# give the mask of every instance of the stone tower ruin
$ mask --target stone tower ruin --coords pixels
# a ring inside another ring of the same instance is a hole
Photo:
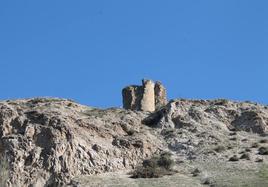
[[[122,91],[123,101],[123,108],[133,110],[143,111],[147,111],[152,112],[167,104],[167,96],[165,87],[159,82],[158,81],[155,83],[151,80],[142,80],[142,86],[134,85],[129,86],[125,87]]]

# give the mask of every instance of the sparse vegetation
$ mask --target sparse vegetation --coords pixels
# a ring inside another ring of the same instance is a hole
[[[258,158],[254,161],[257,162],[263,162],[263,159],[262,158]]]
[[[253,143],[251,147],[254,148],[258,148],[259,146],[260,145],[256,142],[254,143]]]
[[[203,179],[203,180],[202,184],[207,185],[211,184],[210,180],[207,178]]]
[[[32,104],[43,103],[54,102],[58,102],[65,101],[65,99],[57,98],[53,98],[48,97],[44,98],[34,98],[28,101],[28,104]],[[70,99],[69,101],[71,101]]]
[[[201,172],[197,167],[192,173],[193,177],[197,177]]]
[[[237,155],[232,156],[229,160],[229,161],[234,162],[239,161],[239,159]]]
[[[260,140],[260,143],[263,144],[268,143],[268,139],[264,139]]]
[[[268,155],[268,137],[258,133],[248,132],[246,128],[239,126],[245,122],[245,126],[253,127],[256,122],[246,123],[250,117],[233,124],[232,121],[239,117],[241,113],[252,110],[252,106],[242,104],[231,103],[226,106],[215,106],[214,113],[203,113],[206,108],[212,105],[210,101],[201,102],[193,101],[180,102],[177,108],[173,102],[155,113],[126,110],[118,108],[100,109],[85,106],[65,100],[61,102],[47,102],[41,99],[37,99],[32,102],[25,100],[13,101],[18,105],[11,105],[5,102],[0,103],[2,113],[1,120],[5,123],[3,131],[6,135],[3,146],[14,152],[20,151],[20,155],[11,159],[8,155],[9,166],[18,166],[22,163],[23,167],[12,167],[12,172],[8,172],[9,167],[2,167],[4,162],[0,162],[1,170],[0,180],[11,177],[13,182],[21,181],[23,185],[34,185],[35,181],[40,180],[40,186],[69,180],[69,173],[77,175],[82,178],[86,178],[93,173],[100,174],[99,176],[105,185],[110,184],[106,179],[113,180],[113,186],[130,186],[130,182],[138,186],[144,186],[140,184],[144,182],[155,184],[145,186],[200,186],[204,184],[219,186],[242,186],[247,183],[250,187],[260,180],[258,173],[261,166],[267,164]],[[75,155],[65,163],[62,162],[63,157],[56,155],[61,155],[65,148],[69,148],[69,142],[72,147],[67,150],[69,155]],[[131,179],[123,172],[133,167],[137,168],[131,174],[133,178],[153,178],[151,179]],[[176,163],[180,174],[160,178],[165,175],[171,175],[175,173],[172,158],[176,158]],[[62,171],[66,171],[66,175],[58,172],[57,168],[50,168],[55,163],[59,163]],[[47,164],[43,164],[43,155],[50,154],[52,159],[49,159]],[[159,149],[167,149],[173,154],[159,153]],[[234,124],[238,131],[228,131],[227,128]],[[268,114],[260,113],[261,117],[266,121]],[[155,156],[148,158],[153,152],[158,152]],[[238,114],[229,114],[233,109]],[[262,171],[262,176],[266,176],[266,171]],[[136,163],[142,161],[138,168]],[[200,120],[198,117],[201,111],[204,115],[200,115]],[[48,174],[53,177],[47,179]],[[146,122],[147,126],[140,122]],[[101,167],[105,163],[106,167]],[[92,181],[88,180],[90,185]]]
[[[130,126],[130,125],[123,123],[124,124],[120,124],[121,128],[130,136],[134,135],[137,131]]]
[[[268,155],[268,147],[260,147],[259,150],[258,150],[260,155]]]
[[[80,113],[85,116],[92,117],[102,118],[109,115],[112,115],[119,118],[123,117],[129,114],[129,111],[122,110],[118,108],[113,108],[103,109],[91,107],[86,107],[88,108]]]
[[[161,132],[162,135],[168,138],[171,138],[175,136],[175,129],[171,128],[166,128],[168,129],[163,129]]]
[[[227,148],[229,150],[233,149],[233,146],[232,145],[228,145]]]
[[[163,112],[164,114],[165,112],[164,113],[165,109],[161,109],[163,110],[158,111],[154,113],[153,113],[143,120],[142,123],[148,126],[152,127],[156,127],[156,126],[163,116]]]
[[[231,126],[230,128],[229,126],[229,131],[234,132],[238,130],[235,128],[236,127]]]
[[[171,154],[165,152],[160,155],[161,156],[156,156],[148,160],[144,160],[142,164],[143,165],[136,168],[136,169],[132,174],[132,178],[158,178],[162,177],[166,175],[171,175],[177,172],[172,169],[172,168],[175,162],[174,161],[171,157]]]
[[[250,159],[250,155],[247,153],[243,153],[240,158],[241,159],[251,160]]]
[[[219,145],[215,147],[214,150],[218,153],[220,153],[226,150],[226,149],[223,145]]]
[[[237,141],[237,138],[235,137],[231,137],[229,140],[233,141]]]
[[[234,136],[238,134],[236,132],[232,132],[228,134],[231,136]]]
[[[266,184],[268,183],[268,166],[264,164],[260,169],[258,173],[260,178],[264,181],[265,185]]]
[[[127,129],[127,134],[130,136],[134,135],[136,131],[133,129],[129,129],[128,131]]]
[[[226,99],[217,99],[216,101],[215,99],[214,105],[227,105],[228,104],[228,100]]]
[[[90,109],[83,111],[82,114],[88,116],[102,117],[106,114],[104,113],[108,113],[104,110],[103,110],[95,108],[90,108]]]
[[[6,157],[3,153],[1,156],[0,154],[0,186],[6,186],[6,183],[9,177],[9,165]]]

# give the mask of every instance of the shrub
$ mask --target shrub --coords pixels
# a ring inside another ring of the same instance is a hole
[[[149,167],[154,168],[156,168],[158,164],[156,159],[152,159],[148,160],[144,160],[142,164],[143,167],[145,168]]]
[[[220,145],[217,146],[213,149],[218,153],[220,153],[226,150],[226,148],[224,146]]]
[[[228,104],[228,100],[226,99],[218,99],[214,101],[214,105],[227,105]]]
[[[268,147],[260,147],[259,150],[258,150],[260,155],[268,155]]]
[[[232,156],[229,160],[229,161],[234,162],[239,161],[239,159],[237,155]]]
[[[232,132],[228,134],[231,136],[234,136],[238,134],[236,132]]]
[[[258,148],[259,146],[260,145],[256,142],[254,143],[253,143],[251,147],[254,148]]]
[[[194,176],[192,177],[197,177],[201,172],[197,167],[191,174]]]
[[[268,143],[268,140],[267,139],[264,139],[260,140],[260,143],[265,144],[263,143]]]
[[[172,168],[175,162],[174,161],[171,157],[171,154],[164,152],[166,153],[163,153],[150,159],[146,160],[143,161],[142,166],[137,167],[135,171],[133,172],[131,177],[134,178],[158,178],[162,177],[166,175],[171,175],[177,172],[173,170],[172,169]]]
[[[146,118],[142,121],[142,124],[144,124],[151,127],[156,127],[159,122],[162,118],[165,112],[166,112],[165,109],[163,109],[158,111],[154,113],[153,113]]]
[[[234,141],[238,140],[237,139],[236,137],[232,137],[230,138],[229,139],[229,140]]]
[[[128,131],[127,129],[127,134],[130,136],[134,135],[136,131],[133,129],[129,129]]]
[[[256,162],[260,163],[258,162],[263,162],[263,159],[262,158],[258,158],[254,161]]]
[[[161,168],[155,167],[138,167],[134,173],[133,172],[132,178],[158,178],[162,177],[165,171],[162,171]]]
[[[161,132],[162,135],[166,137],[169,137],[170,138],[175,136],[175,130],[172,128],[166,128],[168,129],[163,129]]]
[[[167,170],[171,170],[171,169],[174,165],[174,161],[175,160],[171,159],[171,154],[166,152],[162,154],[161,155],[158,161],[157,160],[158,166],[165,168]]]
[[[243,153],[240,158],[241,159],[251,160],[250,159],[250,155],[247,153]]]

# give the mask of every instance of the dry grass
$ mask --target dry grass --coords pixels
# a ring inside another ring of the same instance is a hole
[[[2,187],[6,186],[6,184],[9,178],[9,164],[7,158],[3,153],[1,156],[0,154],[0,185],[1,187],[4,186]]]

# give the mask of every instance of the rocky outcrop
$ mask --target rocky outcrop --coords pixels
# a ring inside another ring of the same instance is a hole
[[[144,160],[163,150],[171,152],[180,163],[184,162],[189,165],[187,161],[200,160],[204,163],[204,159],[221,161],[239,152],[241,148],[249,147],[255,140],[250,139],[254,134],[263,135],[267,134],[268,114],[267,106],[251,103],[234,102],[225,100],[173,100],[153,113],[113,108],[104,110],[84,106],[69,100],[49,98],[30,99],[0,102],[0,153],[5,154],[9,164],[9,172],[8,185],[15,184],[19,186],[31,186],[38,185],[42,186],[71,185],[74,177],[110,172],[131,170]],[[223,154],[218,154],[212,151],[216,145],[226,146],[227,151]],[[164,104],[164,92],[157,91],[159,98],[159,102]],[[125,90],[135,93],[140,92],[139,88],[132,87]],[[253,150],[249,153],[250,159],[258,159]],[[151,86],[149,90],[164,90]],[[233,136],[241,132],[240,136],[230,137],[230,132]],[[145,92],[150,95],[152,91]],[[267,158],[261,158],[266,162]]]
[[[239,131],[243,131],[261,134],[267,132],[268,128],[268,108],[259,104],[242,102],[234,102],[222,99],[216,100],[188,100],[183,99],[179,100],[173,100],[160,110],[152,114],[147,118],[143,120],[144,123],[153,126],[161,128],[183,128],[198,127],[206,125],[216,126],[219,129],[225,130],[232,129]]]
[[[158,109],[167,104],[167,97],[166,90],[163,85],[159,82],[154,83],[153,81],[149,80],[143,80],[142,82],[142,86],[133,85],[131,86],[126,87],[122,90],[123,102],[123,107],[126,109],[143,111],[147,111],[152,112]]]
[[[140,132],[141,124],[141,120],[145,114],[137,112],[127,111],[120,109],[99,110],[80,105],[71,101],[59,99],[32,99],[28,100],[24,100],[0,102],[0,148],[1,154],[5,153],[10,164],[10,176],[9,183],[19,186],[27,186],[39,184],[42,186],[61,185],[70,183],[73,177],[79,175],[90,175],[127,169],[131,169],[141,160],[148,157],[158,149],[157,138],[147,133]]]

